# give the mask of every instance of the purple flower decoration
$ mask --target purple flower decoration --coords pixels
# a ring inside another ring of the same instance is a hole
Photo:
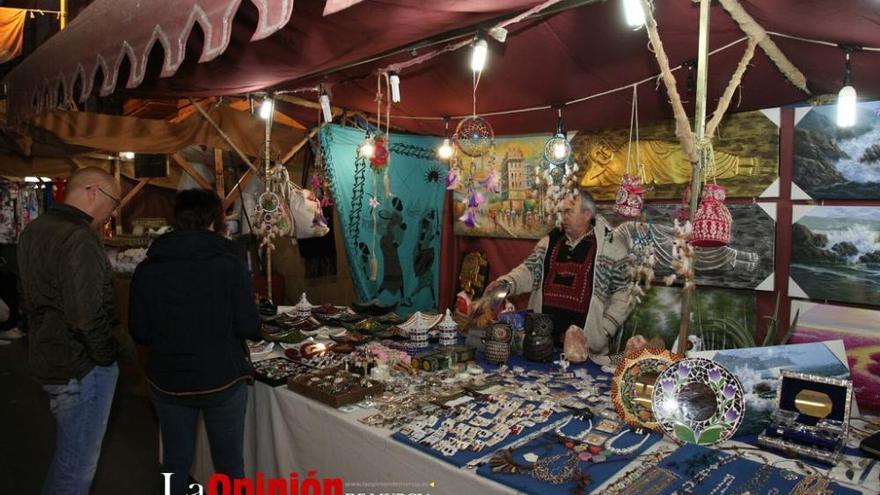
[[[476,218],[476,212],[474,208],[468,208],[465,213],[458,219],[463,222],[465,226],[469,228],[473,228],[477,227]]]
[[[662,380],[661,385],[664,392],[668,394],[673,392],[675,386],[675,382],[674,380],[670,378],[665,378],[667,379]]]
[[[468,196],[467,201],[467,206],[470,208],[474,208],[478,207],[484,203],[485,199],[483,195],[475,190],[476,189],[471,189]]]
[[[499,178],[496,170],[492,169],[484,179],[478,181],[480,185],[484,187],[488,191],[497,194],[501,192],[501,188]]]
[[[721,378],[721,373],[720,369],[716,368],[713,368],[708,371],[708,377],[711,382],[718,382]]]
[[[453,167],[449,169],[446,179],[447,185],[447,190],[454,190],[460,185],[461,181],[461,177],[458,168]]]
[[[727,383],[729,384],[726,384],[723,390],[723,394],[726,399],[731,399],[735,396],[736,392],[736,387],[731,383]]]
[[[687,378],[690,372],[690,368],[691,367],[686,364],[681,364],[678,368],[678,373],[680,378],[683,379]]]
[[[726,412],[724,417],[726,421],[732,423],[736,421],[739,416],[739,414],[735,409],[731,408]]]

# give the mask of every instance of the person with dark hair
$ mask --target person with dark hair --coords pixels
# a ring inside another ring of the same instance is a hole
[[[19,238],[18,263],[21,280],[22,306],[29,330],[29,355],[32,372],[49,396],[49,406],[57,425],[55,450],[43,487],[42,494],[88,494],[96,470],[112,404],[119,372],[117,360],[134,357],[136,347],[121,326],[116,310],[111,268],[98,229],[114,215],[119,205],[120,189],[112,175],[99,168],[90,167],[79,170],[69,178],[65,203],[55,205],[25,228]]]
[[[163,472],[171,472],[172,494],[186,493],[194,449],[197,418],[202,412],[216,471],[232,478],[243,478],[243,442],[248,383],[253,373],[244,339],[261,340],[259,318],[254,301],[253,285],[246,264],[235,243],[216,232],[223,219],[220,199],[212,191],[192,189],[179,192],[175,197],[173,231],[158,238],[149,248],[146,259],[136,268],[131,284],[129,328],[136,341],[152,347],[145,369],[151,397],[158,414],[163,448]]]

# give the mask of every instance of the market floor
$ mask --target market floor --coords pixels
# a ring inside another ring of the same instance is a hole
[[[27,357],[27,338],[0,347],[0,474],[0,494],[30,495],[39,493],[53,450],[55,434],[54,420],[50,413],[46,396],[30,374]],[[114,495],[124,493],[128,495],[151,495],[161,493],[158,459],[158,431],[157,420],[148,398],[143,395],[143,386],[133,369],[122,367],[100,459],[91,495]]]

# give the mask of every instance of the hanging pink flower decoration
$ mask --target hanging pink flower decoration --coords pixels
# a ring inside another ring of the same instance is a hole
[[[369,200],[369,203],[370,207],[374,209],[380,206],[381,204],[375,196],[371,196]]]
[[[453,167],[449,169],[446,178],[446,190],[452,190],[457,189],[461,183],[461,176],[460,172],[457,167]]]
[[[501,193],[501,187],[499,177],[496,170],[492,169],[485,178],[479,181],[479,184],[483,187],[489,192],[497,194]]]

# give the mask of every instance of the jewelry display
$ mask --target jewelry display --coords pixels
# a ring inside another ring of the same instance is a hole
[[[789,495],[823,495],[827,493],[827,488],[830,482],[830,481],[827,477],[812,475],[804,478],[796,485],[792,489],[789,493]]]
[[[681,493],[697,495],[701,493],[701,491],[694,491],[698,487],[716,471],[720,468],[738,459],[738,457],[730,455],[720,456],[716,461],[699,471],[691,478],[680,487]]]
[[[618,455],[628,455],[640,449],[650,437],[650,433],[646,433],[640,442],[631,446],[623,448],[614,447],[613,443],[629,432],[628,430],[624,430],[607,440],[604,448],[609,452]]]
[[[732,491],[730,495],[749,495],[762,492],[764,487],[768,481],[773,470],[772,466],[767,464],[763,464],[756,474],[749,479],[748,482]]]
[[[629,479],[630,483],[618,491],[613,490],[610,486],[605,492],[606,495],[656,495],[664,492],[671,486],[679,481],[679,476],[670,470],[656,466],[657,465],[646,464],[647,468],[643,471],[637,470],[634,475],[626,476],[625,479]]]
[[[721,482],[712,489],[707,495],[725,495],[728,489],[735,479],[734,475],[727,473],[724,477]]]
[[[286,384],[288,378],[295,377],[313,371],[313,368],[307,366],[299,363],[293,362],[285,358],[280,357],[264,360],[254,363],[255,378],[272,386],[277,386]]]
[[[547,482],[551,484],[558,485],[575,479],[579,473],[578,467],[580,460],[578,456],[570,452],[547,457],[541,459],[535,463],[529,473],[532,477],[539,481]],[[564,458],[566,458],[564,465],[556,471],[552,470],[551,465]]]
[[[595,427],[596,430],[601,432],[608,433],[614,433],[620,430],[620,424],[615,421],[607,419],[602,419]]]

